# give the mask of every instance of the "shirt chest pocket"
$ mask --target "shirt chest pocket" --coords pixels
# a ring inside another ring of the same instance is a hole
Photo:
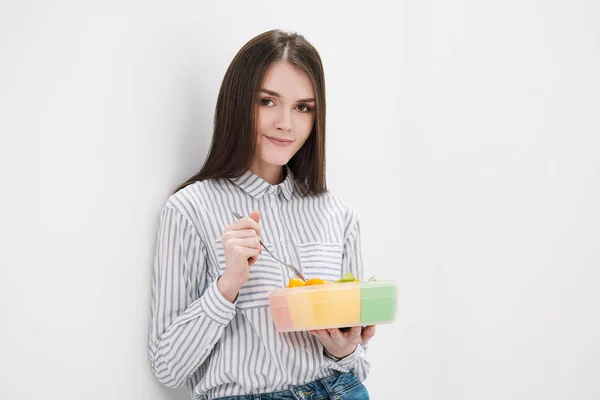
[[[338,243],[314,242],[296,245],[299,257],[301,261],[304,274],[306,279],[313,278],[319,278],[331,281],[340,279],[342,272],[342,267],[343,245]]]
[[[250,266],[248,280],[242,287],[239,292],[236,307],[240,309],[268,306],[268,293],[274,289],[284,287],[285,285],[281,267],[278,262],[274,259],[264,250],[256,262]],[[221,239],[216,239],[215,244],[219,270],[219,276],[225,271],[226,264],[224,247]],[[270,248],[269,243],[264,244]]]

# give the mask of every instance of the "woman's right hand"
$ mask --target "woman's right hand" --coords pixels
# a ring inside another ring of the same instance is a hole
[[[218,287],[225,298],[233,303],[237,297],[239,290],[248,279],[250,266],[255,263],[262,251],[260,246],[260,227],[259,225],[260,215],[259,211],[254,210],[249,217],[243,218],[230,225],[225,228],[224,233],[221,239],[224,247],[226,267],[224,272],[218,280]]]

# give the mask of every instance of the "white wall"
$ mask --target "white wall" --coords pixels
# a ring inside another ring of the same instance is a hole
[[[0,399],[184,399],[188,394],[160,387],[152,378],[146,355],[150,302],[151,263],[158,212],[171,190],[198,169],[207,151],[217,91],[226,67],[237,50],[254,35],[274,27],[302,32],[320,51],[325,63],[328,83],[328,171],[329,185],[362,214],[366,272],[399,282],[401,297],[397,324],[380,327],[371,347],[372,373],[366,383],[374,399],[600,399],[600,293],[600,118],[600,3],[570,0],[371,2],[353,8],[345,2],[242,2],[156,1],[38,2],[2,2],[0,9],[0,295]]]

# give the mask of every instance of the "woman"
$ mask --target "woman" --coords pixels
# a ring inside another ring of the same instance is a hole
[[[259,236],[275,255],[287,262],[300,267],[305,276],[334,280],[349,272],[362,279],[359,221],[356,214],[340,199],[327,191],[325,177],[325,84],[321,60],[316,50],[300,35],[270,30],[250,40],[237,54],[226,72],[217,101],[212,142],[206,162],[198,174],[188,180],[168,200],[161,212],[154,267],[152,323],[149,350],[154,376],[169,388],[186,384],[195,399],[252,399],[260,393],[262,399],[369,399],[363,383],[369,370],[365,344],[374,334],[374,326],[304,332],[277,333],[270,315],[267,295],[270,290],[284,286],[292,276],[271,256],[261,251]],[[246,216],[238,220],[235,213]]]

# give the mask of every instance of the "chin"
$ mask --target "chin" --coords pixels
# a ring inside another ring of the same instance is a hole
[[[291,158],[291,156],[285,155],[281,155],[270,154],[262,156],[262,161],[267,164],[281,166],[283,166],[287,164]]]
[[[283,166],[287,164],[290,160],[294,154],[288,154],[291,152],[285,151],[267,151],[261,153],[261,157],[263,163],[271,165]]]
[[[289,162],[289,158],[281,159],[264,159],[263,161],[268,164],[273,165],[280,166],[284,166]]]

